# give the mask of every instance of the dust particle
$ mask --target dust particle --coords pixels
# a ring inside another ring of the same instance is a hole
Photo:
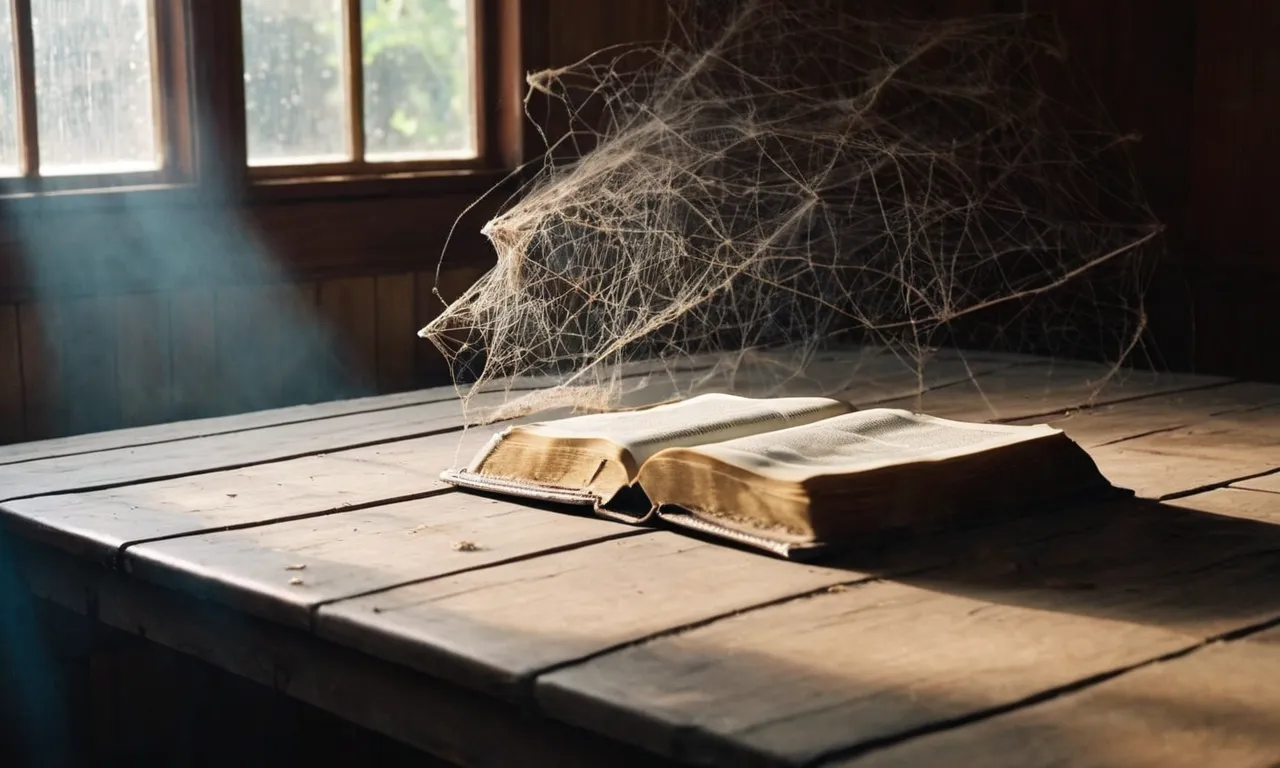
[[[297,577],[292,577],[294,578],[289,579],[289,585],[296,586],[301,585],[304,583],[302,579]]]
[[[465,540],[454,543],[452,547],[454,551],[465,552],[473,552],[480,551],[481,547],[474,542]]]

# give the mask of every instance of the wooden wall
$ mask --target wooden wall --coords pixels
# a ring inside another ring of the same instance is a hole
[[[398,391],[450,380],[443,360],[430,344],[414,335],[442,306],[433,294],[435,269],[267,285],[232,285],[176,291],[94,296],[0,305],[0,442],[11,442],[229,413],[355,395]],[[484,268],[459,266],[443,271],[439,287],[446,296],[457,296]]]
[[[468,190],[429,191],[347,201],[276,201],[247,208],[228,220],[243,223],[296,271],[297,279],[277,283],[221,277],[149,288],[124,282],[108,292],[65,286],[49,292],[0,292],[0,443],[261,407],[367,391],[390,391],[444,382],[444,363],[413,333],[439,309],[431,296],[438,256],[460,193],[472,198],[482,185]],[[1250,0],[1042,0],[1056,8],[1074,60],[1090,75],[1119,128],[1144,136],[1134,156],[1158,213],[1168,226],[1168,253],[1153,285],[1150,312],[1161,355],[1170,367],[1280,380],[1280,327],[1271,300],[1280,293],[1280,230],[1269,221],[1280,157],[1275,139],[1280,117],[1272,92],[1280,74],[1280,4]],[[570,62],[612,42],[660,37],[666,30],[665,4],[659,0],[542,0],[530,3],[526,29],[546,64]],[[445,269],[445,292],[458,291],[490,265],[493,255],[468,221]],[[938,0],[931,5],[962,12],[1013,5],[1002,0]],[[58,252],[73,265],[94,256],[93,232]],[[336,353],[308,336],[301,328],[327,328],[337,340]],[[294,308],[298,322],[274,328],[271,319],[281,306]],[[118,220],[107,216],[95,225],[104,233]]]

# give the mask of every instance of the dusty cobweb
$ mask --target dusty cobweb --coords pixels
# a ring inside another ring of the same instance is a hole
[[[471,391],[501,389],[514,377],[542,376],[543,386],[515,392],[496,417],[554,406],[600,409],[617,405],[627,367],[642,364],[662,374],[714,364],[720,390],[778,393],[824,350],[848,344],[884,350],[908,366],[925,367],[939,346],[1121,361],[1143,345],[1142,277],[1160,232],[1128,164],[1127,137],[1108,127],[1087,91],[1076,87],[1049,20],[1028,14],[930,20],[798,10],[790,3],[759,0],[712,17],[677,8],[671,36],[661,43],[608,48],[573,64],[529,75],[527,105],[546,117],[546,152],[521,190],[483,230],[496,251],[496,266],[420,333],[442,349]],[[769,350],[782,350],[783,365],[752,366],[750,377],[734,373]],[[669,375],[673,397],[686,394],[691,377]],[[839,389],[858,374],[827,378]]]

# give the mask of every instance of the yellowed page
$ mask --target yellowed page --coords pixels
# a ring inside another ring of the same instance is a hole
[[[841,401],[822,397],[773,398],[748,398],[724,394],[708,394],[675,403],[634,411],[593,414],[527,425],[515,428],[551,438],[603,438],[629,451],[637,466],[663,448],[696,446],[810,423],[849,412],[853,406]]]
[[[1009,426],[951,421],[895,409],[871,409],[833,417],[819,422],[697,447],[697,452],[752,472],[786,481],[800,482],[815,476],[849,474],[888,466],[925,461],[936,461],[1057,434],[1059,430],[1046,426]]]

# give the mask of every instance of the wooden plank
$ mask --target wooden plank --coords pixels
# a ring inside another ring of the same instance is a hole
[[[1195,509],[1213,514],[1274,524],[1280,524],[1280,504],[1267,493],[1229,487],[1174,500],[1168,504]]]
[[[460,406],[456,400],[396,409],[340,416],[329,419],[288,424],[265,430],[232,433],[16,464],[0,466],[0,484],[6,500],[48,493],[63,493],[225,469],[458,429],[462,424]]]
[[[336,370],[345,379],[338,383],[340,390],[347,389],[358,392],[369,392],[376,385],[377,353],[376,281],[374,277],[354,277],[325,280],[319,283],[319,308],[332,334],[331,348]]]
[[[62,371],[67,407],[68,429],[72,434],[101,431],[120,427],[119,396],[116,365],[117,339],[116,316],[113,300],[103,297],[92,297],[67,301],[62,308]]]
[[[137,545],[124,551],[124,567],[134,575],[153,582],[194,591],[271,620],[299,627],[309,627],[312,610],[320,603],[411,582],[619,536],[647,535],[648,531],[584,514],[539,509],[513,502],[448,491],[434,497],[313,518]]]
[[[216,294],[216,350],[219,397],[218,412],[230,414],[265,408],[268,394],[269,367],[275,364],[274,350],[268,343],[268,325],[280,322],[278,318],[271,317],[265,306],[264,288],[258,286],[246,287],[238,286],[219,289]]]
[[[206,289],[178,292],[171,295],[170,305],[172,401],[174,419],[193,419],[211,416],[218,412],[219,394],[217,356],[218,344],[217,308],[215,292]]]
[[[934,390],[921,397],[908,397],[890,404],[941,417],[973,421],[1014,421],[1036,416],[1058,414],[1072,409],[1185,390],[1229,381],[1223,378],[1129,370],[1114,371],[1105,367],[1073,363],[1018,366],[1011,368],[997,376],[973,378],[951,386]]]
[[[1187,506],[1134,503],[1129,514],[1097,514],[1090,529],[995,547],[999,532],[985,529],[968,538],[967,563],[774,605],[630,647],[539,677],[536,692],[542,709],[557,718],[678,759],[705,762],[794,765],[967,718],[1168,654],[1188,650],[1210,637],[1280,618],[1280,598],[1273,586],[1280,573],[1280,527],[1255,521],[1212,514]],[[955,551],[965,537],[943,536],[936,545]],[[918,558],[919,541],[901,545],[909,557]],[[1063,525],[1048,514],[1042,525]]]
[[[1250,456],[1273,461],[1276,467],[1280,467],[1280,407],[1267,407],[1244,412],[1222,415],[1178,429],[1166,431],[1126,441],[1123,447],[1191,458],[1217,458],[1231,461],[1240,460]]]
[[[1235,414],[1247,419],[1245,411],[1280,401],[1280,385],[1248,383],[1236,383],[1223,386],[1166,394],[1083,409],[1074,409],[1055,416],[1030,418],[1022,421],[1029,423],[1046,423],[1063,430],[1086,449],[1119,442],[1151,433],[1178,429],[1219,417]]]
[[[119,550],[131,543],[279,521],[439,493],[447,488],[438,474],[458,463],[458,455],[468,456],[481,448],[497,428],[476,428],[460,436],[455,433],[290,460],[95,491],[44,496],[7,502],[2,509],[44,540],[101,562],[112,562]]]
[[[1263,492],[1280,493],[1280,473],[1273,473],[1263,476],[1237,482],[1233,484],[1234,487],[1253,490]]]
[[[1198,458],[1122,448],[1122,443],[1115,446],[1109,446],[1089,451],[1100,470],[1114,485],[1132,490],[1141,497],[1153,499],[1169,498],[1191,491],[1228,485],[1241,479],[1269,471],[1276,465],[1267,458],[1231,460],[1216,458]]]
[[[1159,432],[1094,449],[1089,451],[1106,476],[1114,483],[1135,490],[1139,495],[1150,498],[1163,498],[1192,490],[1224,485],[1280,469],[1280,409],[1268,408],[1215,417],[1177,429]]]
[[[429,674],[507,698],[520,696],[536,673],[664,631],[860,577],[846,569],[798,565],[665,531],[648,535],[619,539],[494,568],[463,573],[320,607],[315,630],[321,636],[381,658],[401,663]]]
[[[20,334],[17,305],[0,305],[0,444],[15,443],[25,438],[25,425]]]
[[[0,447],[0,465],[59,458],[67,456],[263,429],[269,427],[326,419],[355,414],[402,408],[436,402],[449,402],[456,399],[456,391],[450,387],[430,389],[392,395],[361,398],[192,420],[71,437],[36,441],[19,445]]]
[[[318,303],[318,285],[313,282],[303,282],[294,286],[289,305],[292,309],[291,316],[299,326],[291,336],[281,340],[280,355],[281,385],[281,405],[286,406],[304,403],[314,403],[327,398],[327,393],[323,391],[317,372],[324,370],[317,359],[325,345],[322,341],[326,336],[326,332],[319,318]]]
[[[1112,765],[1142,765],[1195,768],[1212,765],[1272,766],[1280,752],[1280,729],[1276,728],[1280,701],[1280,631],[1273,630],[1255,638],[1207,645],[1184,657],[1145,666],[1099,684],[976,723],[913,739],[900,745],[829,765],[883,768],[929,765],[975,765],[1025,768]]]
[[[295,394],[296,380],[313,372],[305,369],[305,362],[298,356],[298,349],[305,346],[305,339],[314,333],[314,315],[299,302],[305,300],[297,287],[291,284],[276,284],[263,287],[255,295],[260,304],[257,310],[259,325],[257,331],[261,336],[260,345],[262,357],[261,392],[255,408],[276,408],[299,402]]]
[[[130,427],[154,424],[167,420],[171,413],[171,392],[170,311],[168,298],[158,293],[119,296],[116,300],[117,343],[116,364],[122,426]]]
[[[411,388],[414,382],[415,352],[418,327],[415,322],[416,298],[413,272],[393,275],[378,276],[376,284],[377,320],[377,379],[380,392],[402,391]]]
[[[20,304],[19,310],[27,439],[34,440],[59,437],[66,434],[66,411],[60,361],[61,315],[58,304],[53,302]]]
[[[530,718],[513,707],[417,673],[316,639],[312,636],[166,590],[57,552],[42,551],[34,545],[25,548],[18,560],[23,580],[36,596],[199,659],[459,765],[508,765],[580,768],[603,765],[636,768],[665,764],[639,752],[557,723]]]

